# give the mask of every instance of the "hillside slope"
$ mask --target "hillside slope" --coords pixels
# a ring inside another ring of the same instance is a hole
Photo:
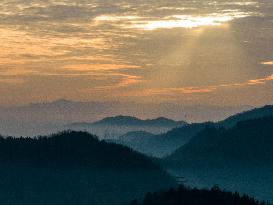
[[[195,136],[186,144],[169,156],[164,159],[163,163],[166,169],[173,175],[182,177],[187,184],[194,187],[207,188],[217,184],[227,190],[238,191],[241,193],[246,193],[256,197],[261,200],[269,200],[272,204],[273,200],[272,192],[273,188],[273,117],[265,117],[267,118],[256,119],[239,122],[235,127],[229,129],[216,127],[208,127]]]
[[[118,144],[126,145],[137,151],[145,154],[150,156],[159,157],[163,157],[172,153],[182,145],[186,143],[195,135],[200,131],[213,123],[198,123],[194,124],[191,124],[183,126],[179,128],[175,128],[165,133],[157,135],[152,135],[148,133],[142,132],[130,132],[112,141]]]
[[[229,129],[210,127],[205,129],[193,138],[185,145],[180,148],[167,158],[168,161],[175,161],[179,163],[199,161],[207,162],[212,161],[227,162],[227,160],[236,162],[255,163],[273,163],[273,117],[267,117],[265,118],[250,120],[240,122],[234,127]]]
[[[264,117],[268,117],[273,116],[273,105],[268,105],[258,108],[256,108],[246,111],[239,113],[228,118],[218,123],[219,125],[228,128],[235,126],[238,122],[252,119],[256,119]]]
[[[90,134],[83,132],[65,132],[47,137],[43,137],[35,139],[26,138],[0,138],[0,204],[7,204],[18,205],[25,204],[32,205],[36,204],[43,205],[57,205],[61,204],[72,205],[76,204],[81,205],[85,204],[106,205],[111,201],[111,204],[117,205],[136,197],[139,197],[148,191],[155,190],[170,186],[175,184],[174,180],[163,171],[148,158],[125,147],[118,145],[100,141]]]

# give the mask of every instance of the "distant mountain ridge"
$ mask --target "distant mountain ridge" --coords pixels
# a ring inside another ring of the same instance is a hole
[[[183,121],[175,121],[167,118],[161,117],[155,119],[151,119],[143,120],[135,117],[129,116],[124,116],[120,115],[113,117],[108,117],[98,121],[91,123],[84,122],[82,123],[74,123],[66,125],[66,129],[81,130],[85,130],[100,136],[101,137],[112,138],[116,138],[129,132],[133,132],[142,131],[149,132],[153,134],[157,134],[166,132],[174,128],[184,126],[188,124]]]
[[[185,120],[189,122],[202,122],[208,120],[221,120],[231,115],[251,108],[248,106],[229,107],[209,106],[181,105],[169,103],[148,103],[126,102],[120,102],[116,101],[104,102],[95,101],[85,102],[72,101],[64,99],[60,99],[52,102],[34,103],[20,106],[0,107],[0,134],[4,135],[19,136],[28,136],[47,135],[61,131],[67,128],[66,125],[77,122],[95,122],[109,116],[116,116],[120,115],[127,116],[135,116],[142,119],[153,119],[159,116],[163,116],[169,119],[181,120]],[[169,131],[165,129],[157,133],[158,134]],[[127,130],[130,131],[140,131],[138,130]],[[165,124],[164,120],[161,121]]]
[[[198,123],[190,124],[177,128],[175,128],[165,133],[156,135],[150,133],[144,132],[130,132],[126,134],[121,136],[115,140],[111,141],[113,142],[127,146],[128,146],[135,150],[145,154],[149,156],[158,157],[163,157],[170,154],[181,146],[186,143],[195,135],[200,131],[206,127],[212,124],[208,122],[209,123]]]
[[[84,123],[82,124],[89,125],[87,124],[94,125],[98,125],[117,126],[182,126],[188,124],[184,121],[176,121],[166,118],[162,117],[154,118],[156,119],[151,119],[143,120],[132,116],[128,116],[118,115],[120,116],[108,117],[103,119],[95,122],[93,123]],[[81,123],[77,123],[75,124],[79,124]]]

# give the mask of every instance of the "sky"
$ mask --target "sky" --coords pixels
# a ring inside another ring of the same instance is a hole
[[[238,1],[216,0],[133,0],[0,0],[0,105],[18,105],[33,102],[44,102],[53,101],[60,98],[77,101],[131,101],[149,103],[154,102],[161,103],[166,102],[189,105],[209,105],[228,106],[251,105],[256,106],[273,103],[273,0],[242,0]]]

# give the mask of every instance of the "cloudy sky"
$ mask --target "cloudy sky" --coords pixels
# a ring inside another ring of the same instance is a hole
[[[51,101],[61,98],[79,101],[109,101],[172,102],[182,104],[227,105],[260,105],[273,103],[273,0],[243,0],[239,1],[231,0],[138,0],[37,0],[1,0],[0,9],[0,105],[20,104],[35,102]]]

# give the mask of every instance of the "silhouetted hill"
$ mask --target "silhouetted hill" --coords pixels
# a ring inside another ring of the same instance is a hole
[[[221,161],[225,163],[229,160],[248,163],[267,163],[269,164],[273,162],[273,117],[267,117],[265,118],[250,120],[239,122],[235,127],[228,129],[212,127],[214,126],[208,127],[194,137],[186,144],[173,153],[173,154],[166,158],[167,161],[175,161],[175,163],[193,162],[200,161],[208,162],[212,160],[215,161]]]
[[[273,117],[265,117],[267,118],[256,119],[239,122],[235,127],[229,128],[220,128],[217,126],[209,126],[192,138],[189,142],[167,157],[163,161],[165,168],[172,174],[176,176],[182,176],[188,185],[196,187],[210,187],[215,184],[219,184],[223,188],[234,191],[237,190],[241,193],[246,193],[256,197],[261,200],[268,200],[273,203],[273,198],[272,194],[273,186],[272,180],[273,176]]]
[[[221,126],[228,127],[226,128],[235,126],[238,122],[247,120],[260,118],[269,116],[273,116],[273,105],[267,105],[265,106],[260,108],[256,108],[251,110],[240,113],[232,116],[223,121],[219,121],[221,122],[217,123]]]
[[[216,185],[210,190],[204,189],[200,190],[196,189],[192,189],[180,186],[176,189],[170,189],[167,191],[163,191],[152,193],[147,193],[142,201],[133,200],[129,205],[182,205],[180,204],[187,205],[264,205],[266,202],[259,202],[253,198],[249,197],[246,195],[240,196],[238,192],[233,193],[220,190]]]
[[[157,134],[161,133],[166,132],[174,128],[186,125],[187,123],[183,121],[176,121],[161,117],[162,118],[143,120],[139,119],[135,117],[127,116],[117,116],[115,117],[108,117],[96,122],[92,123],[85,123],[87,122],[79,123],[73,123],[66,126],[66,128],[77,130],[85,130],[96,134],[101,137],[108,138],[116,138],[129,132],[145,131],[153,134]]]
[[[79,132],[69,131],[47,137],[31,138],[0,138],[0,204],[25,205],[55,205],[59,204],[72,205],[79,204],[108,205],[110,201],[112,205],[117,205],[134,198],[139,197],[148,191],[155,190],[171,186],[175,184],[174,180],[147,157],[128,148],[123,146],[100,141],[95,137],[85,132]]]
[[[141,132],[130,132],[122,136],[117,139],[111,141],[113,142],[131,147],[133,149],[150,156],[159,157],[163,157],[173,152],[181,146],[188,142],[191,138],[207,126],[214,123],[198,123],[190,124],[177,128],[172,129],[166,133],[158,135],[152,135],[147,133]]]
[[[176,151],[173,149],[177,149],[185,144],[193,137],[205,128],[210,127],[220,127],[231,128],[242,121],[260,118],[263,117],[273,116],[273,106],[268,105],[263,107],[240,113],[230,117],[223,121],[218,122],[214,123],[210,122],[189,124],[185,126],[178,128],[176,128],[168,132],[157,137],[157,141],[162,141],[162,145],[166,145],[164,150],[164,146],[160,153],[163,153],[170,154],[171,151]],[[247,127],[245,130],[241,130],[242,132],[247,131]],[[235,129],[242,129],[239,127]],[[207,140],[211,142],[211,139]],[[163,151],[166,150],[166,152]],[[259,122],[258,120],[257,123]]]
[[[97,168],[101,166],[110,168],[129,168],[136,169],[141,168],[156,169],[156,166],[146,157],[126,147],[115,144],[107,143],[104,141],[100,141],[95,137],[85,132],[68,131],[47,137],[31,138],[0,138],[0,161],[24,162],[43,163],[49,162],[64,163],[96,167]]]

